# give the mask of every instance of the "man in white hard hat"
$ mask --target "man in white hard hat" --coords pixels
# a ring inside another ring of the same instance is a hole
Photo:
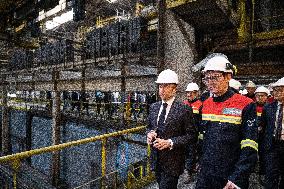
[[[175,97],[178,83],[178,76],[173,70],[168,69],[161,72],[158,77],[156,82],[159,86],[159,95],[162,101],[155,103],[151,105],[148,119],[147,138],[147,142],[151,147],[151,166],[155,173],[155,175],[160,189],[173,189],[177,188],[178,180],[179,176],[183,173],[185,161],[185,147],[190,143],[195,143],[197,140],[197,134],[196,129],[193,124],[192,111],[187,109],[182,102],[178,102]]]
[[[256,89],[256,87],[255,83],[251,82],[253,81],[248,81],[245,87],[247,91],[247,94],[245,96],[250,98],[255,101],[255,93],[254,93]]]
[[[239,94],[243,94],[241,95],[246,96],[248,94],[247,89],[243,89],[241,93]]]
[[[273,92],[275,100],[274,102],[266,104],[263,109],[261,120],[261,125],[264,130],[263,146],[264,150],[265,174],[265,189],[283,189],[284,187],[284,127],[283,109],[284,101],[284,77],[279,79],[276,83],[272,84]]]
[[[267,87],[261,86],[255,90],[256,107],[257,117],[257,121],[259,136],[258,140],[259,146],[258,155],[259,153],[259,166],[260,168],[259,173],[261,181],[262,183],[263,179],[264,172],[263,153],[262,143],[263,139],[263,130],[260,123],[262,113],[264,105],[267,103],[268,98],[270,94],[270,92]]]
[[[189,183],[193,181],[192,178],[192,173],[196,172],[197,170],[197,166],[198,158],[200,157],[201,153],[202,144],[203,136],[203,131],[201,128],[199,122],[200,124],[201,117],[199,113],[200,108],[202,104],[202,103],[199,99],[199,86],[195,83],[192,82],[187,85],[186,91],[187,99],[183,101],[185,105],[193,110],[193,116],[195,125],[197,128],[199,134],[198,135],[198,142],[197,146],[188,145],[187,150],[188,150],[187,155],[185,169],[185,173],[186,180],[185,178],[185,183]]]
[[[215,56],[209,59],[203,71],[204,72],[204,76],[203,80],[213,96],[205,100],[202,107],[202,118],[201,123],[205,129],[205,134],[203,142],[202,156],[200,162],[200,173],[199,173],[196,185],[196,189],[219,188],[229,189],[234,188],[240,188],[244,189],[248,188],[249,182],[249,176],[254,167],[257,160],[257,149],[258,151],[257,136],[256,113],[255,106],[252,100],[234,92],[229,86],[229,82],[234,72],[234,66],[224,57]]]
[[[229,85],[232,89],[233,87],[233,90],[237,93],[239,93],[240,89],[241,85],[242,86],[240,82],[238,80],[232,79],[229,81]]]
[[[258,105],[262,105],[262,108],[265,103],[266,103],[268,98],[270,94],[270,90],[269,92],[268,88],[264,87],[265,86],[261,86],[259,87],[255,90],[255,94],[256,102]],[[260,114],[261,117],[261,112],[263,111],[259,112]]]
[[[255,96],[257,108],[256,108],[258,120],[260,120],[260,118],[262,114],[263,108],[265,104],[266,103],[267,103],[268,98],[270,94],[270,91],[268,90],[269,89],[263,86],[261,86],[259,87],[255,90]],[[260,127],[259,129],[261,129]]]

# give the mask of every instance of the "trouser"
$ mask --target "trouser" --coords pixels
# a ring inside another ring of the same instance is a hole
[[[192,173],[195,167],[196,163],[196,148],[195,146],[197,145],[190,144],[192,145],[188,145],[186,151],[186,159],[185,166],[186,170],[190,173]]]
[[[158,182],[159,188],[160,189],[177,189],[177,186],[179,177],[177,176],[173,176],[167,173],[159,168],[158,168],[155,174],[157,182]]]
[[[195,189],[223,189],[228,181],[228,180],[221,177],[219,177],[211,175],[204,173],[201,171],[198,176],[196,185]]]
[[[265,169],[264,154],[264,145],[262,144],[262,140],[259,139],[258,144],[259,144],[258,153],[258,157],[259,171],[259,175],[264,175],[265,173]]]
[[[284,141],[280,141],[282,142],[278,142],[273,145],[273,149],[268,153],[266,153],[265,158],[265,188],[268,189],[283,189],[284,187]]]

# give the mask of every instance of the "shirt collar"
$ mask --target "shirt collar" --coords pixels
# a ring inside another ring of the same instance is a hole
[[[220,96],[213,96],[213,101],[216,102],[223,102],[230,98],[231,97],[236,93],[229,88],[228,89],[225,94],[224,94]]]
[[[162,103],[167,103],[168,108],[170,106],[171,106],[175,99],[175,97],[172,97],[172,98],[166,101],[162,100]]]

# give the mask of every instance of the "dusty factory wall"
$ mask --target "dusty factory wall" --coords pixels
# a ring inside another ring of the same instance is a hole
[[[10,125],[12,125],[10,132],[11,132],[12,148],[12,153],[17,153],[21,152],[25,150],[26,128],[26,113],[21,111],[13,110],[10,113]]]
[[[46,119],[38,117],[34,117],[32,123],[32,149],[35,149],[44,147],[52,145],[52,128],[51,123],[52,125],[52,120],[50,119]],[[46,153],[37,156],[33,156],[32,159],[32,165],[43,173],[47,175],[50,175],[51,167],[51,162],[52,154],[50,153]]]

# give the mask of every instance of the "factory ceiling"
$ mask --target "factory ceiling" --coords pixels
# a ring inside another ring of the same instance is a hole
[[[64,37],[64,31],[73,32],[77,31],[78,27],[83,26],[90,27],[95,25],[97,17],[108,17],[117,14],[117,11],[134,12],[134,1],[130,0],[120,0],[110,3],[108,0],[66,0],[66,6],[68,3],[67,9],[71,10],[73,6],[74,1],[81,3],[84,3],[85,14],[84,18],[78,21],[71,21],[48,32],[38,32],[38,30],[34,31],[35,26],[42,25],[48,18],[39,22],[35,20],[39,17],[39,12],[43,10],[47,11],[53,8],[61,2],[65,0],[4,0],[0,0],[0,65],[7,61],[8,55],[14,48],[31,48],[35,47],[34,42],[38,42],[44,38],[50,33]],[[36,35],[33,33],[40,33],[40,35]]]

